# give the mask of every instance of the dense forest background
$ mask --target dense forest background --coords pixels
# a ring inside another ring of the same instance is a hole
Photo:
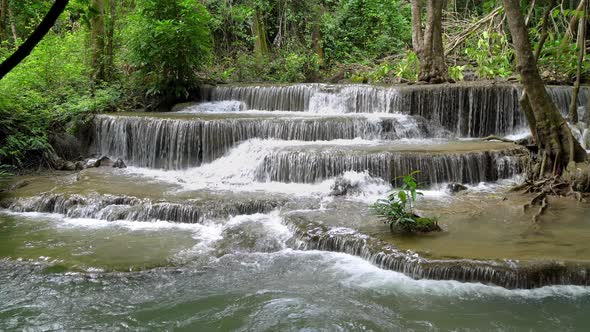
[[[416,81],[419,70],[418,57],[412,48],[411,2],[401,0],[72,0],[51,30],[28,57],[0,81],[0,174],[43,163],[50,158],[54,141],[61,139],[59,133],[66,132],[74,134],[85,127],[92,113],[122,110],[165,110],[175,102],[194,97],[200,84],[232,82],[318,82],[395,83]],[[444,0],[443,39],[449,75],[452,81],[487,79],[516,79],[515,54],[501,1]],[[543,78],[549,83],[571,84],[576,78],[579,54],[590,45],[582,28],[587,25],[585,1],[556,1],[533,0],[521,2],[533,47],[545,40],[538,64]],[[4,60],[17,49],[41,21],[54,2],[45,0],[0,0],[0,60]],[[590,61],[582,61],[581,82],[587,81]]]

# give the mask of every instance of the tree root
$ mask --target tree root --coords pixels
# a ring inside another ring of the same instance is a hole
[[[548,199],[549,196],[564,197],[572,197],[579,202],[585,202],[585,200],[582,193],[574,190],[571,184],[558,176],[551,176],[534,182],[528,181],[511,189],[511,191],[521,191],[525,194],[532,193],[537,193],[531,200],[531,201],[523,206],[523,212],[526,212],[534,207],[538,206],[539,208],[532,217],[533,223],[539,223],[541,217],[550,206]]]

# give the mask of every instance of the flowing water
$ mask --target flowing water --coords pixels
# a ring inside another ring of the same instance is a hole
[[[547,215],[534,225],[522,207],[530,197],[508,192],[508,187],[519,180],[527,153],[517,145],[478,140],[490,134],[524,136],[527,128],[518,108],[519,87],[511,85],[453,85],[405,87],[314,85],[207,87],[200,92],[205,101],[168,114],[122,113],[96,116],[89,153],[123,159],[128,168],[99,167],[76,172],[46,172],[10,179],[4,186],[20,181],[18,188],[0,196],[0,330],[221,330],[258,331],[299,330],[311,331],[480,330],[585,330],[590,321],[585,312],[590,306],[590,204],[555,199]],[[370,210],[369,205],[399,184],[397,177],[416,170],[424,192],[417,205],[420,214],[437,216],[444,232],[420,236],[394,235]],[[571,98],[569,88],[553,87],[548,90],[564,113]],[[466,184],[469,190],[453,195],[445,189],[449,181]],[[578,102],[581,107],[588,101],[588,89],[583,89]]]

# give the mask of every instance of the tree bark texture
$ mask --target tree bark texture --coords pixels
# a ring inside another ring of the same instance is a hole
[[[559,173],[564,169],[570,161],[582,162],[588,158],[586,152],[574,138],[568,126],[548,94],[538,71],[536,59],[529,39],[528,34],[518,0],[503,0],[504,5],[516,55],[517,67],[524,90],[527,94],[530,107],[530,112],[534,119],[534,123],[529,123],[532,131],[537,133],[539,150],[546,160],[543,164],[548,165],[540,172],[544,174],[554,170]]]
[[[262,16],[259,11],[256,11],[254,15],[254,19],[252,27],[253,32],[255,39],[255,48],[254,48],[256,56],[264,56],[268,55],[269,51],[266,31]]]
[[[425,30],[422,30],[422,21],[421,17],[422,5],[420,0],[412,0],[412,37],[413,47],[419,59],[420,67],[418,78],[421,81],[433,83],[440,83],[448,81],[448,70],[445,59],[442,35],[442,12],[444,5],[444,0],[428,0]]]

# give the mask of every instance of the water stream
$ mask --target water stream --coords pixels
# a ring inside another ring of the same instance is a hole
[[[518,107],[519,87],[507,84],[382,87],[378,86],[303,84],[299,85],[203,87],[202,101],[171,114],[121,113],[95,116],[89,154],[124,160],[128,168],[99,167],[76,172],[44,172],[11,179],[27,183],[0,197],[0,330],[231,330],[244,331],[311,330],[335,331],[450,330],[584,330],[590,322],[585,312],[590,306],[590,204],[556,200],[551,211],[535,226],[522,206],[530,197],[508,192],[509,186],[519,181],[527,152],[516,144],[479,141],[486,135],[526,136],[526,125]],[[370,210],[369,205],[392,190],[398,177],[417,169],[424,196],[418,201],[418,212],[438,217],[444,232],[422,236],[395,236]],[[570,88],[550,87],[549,92],[564,113],[570,100]],[[455,195],[445,190],[447,182],[462,182],[469,190]],[[588,101],[588,89],[583,89],[578,102],[581,107]],[[347,190],[337,192],[336,187],[344,183]]]

